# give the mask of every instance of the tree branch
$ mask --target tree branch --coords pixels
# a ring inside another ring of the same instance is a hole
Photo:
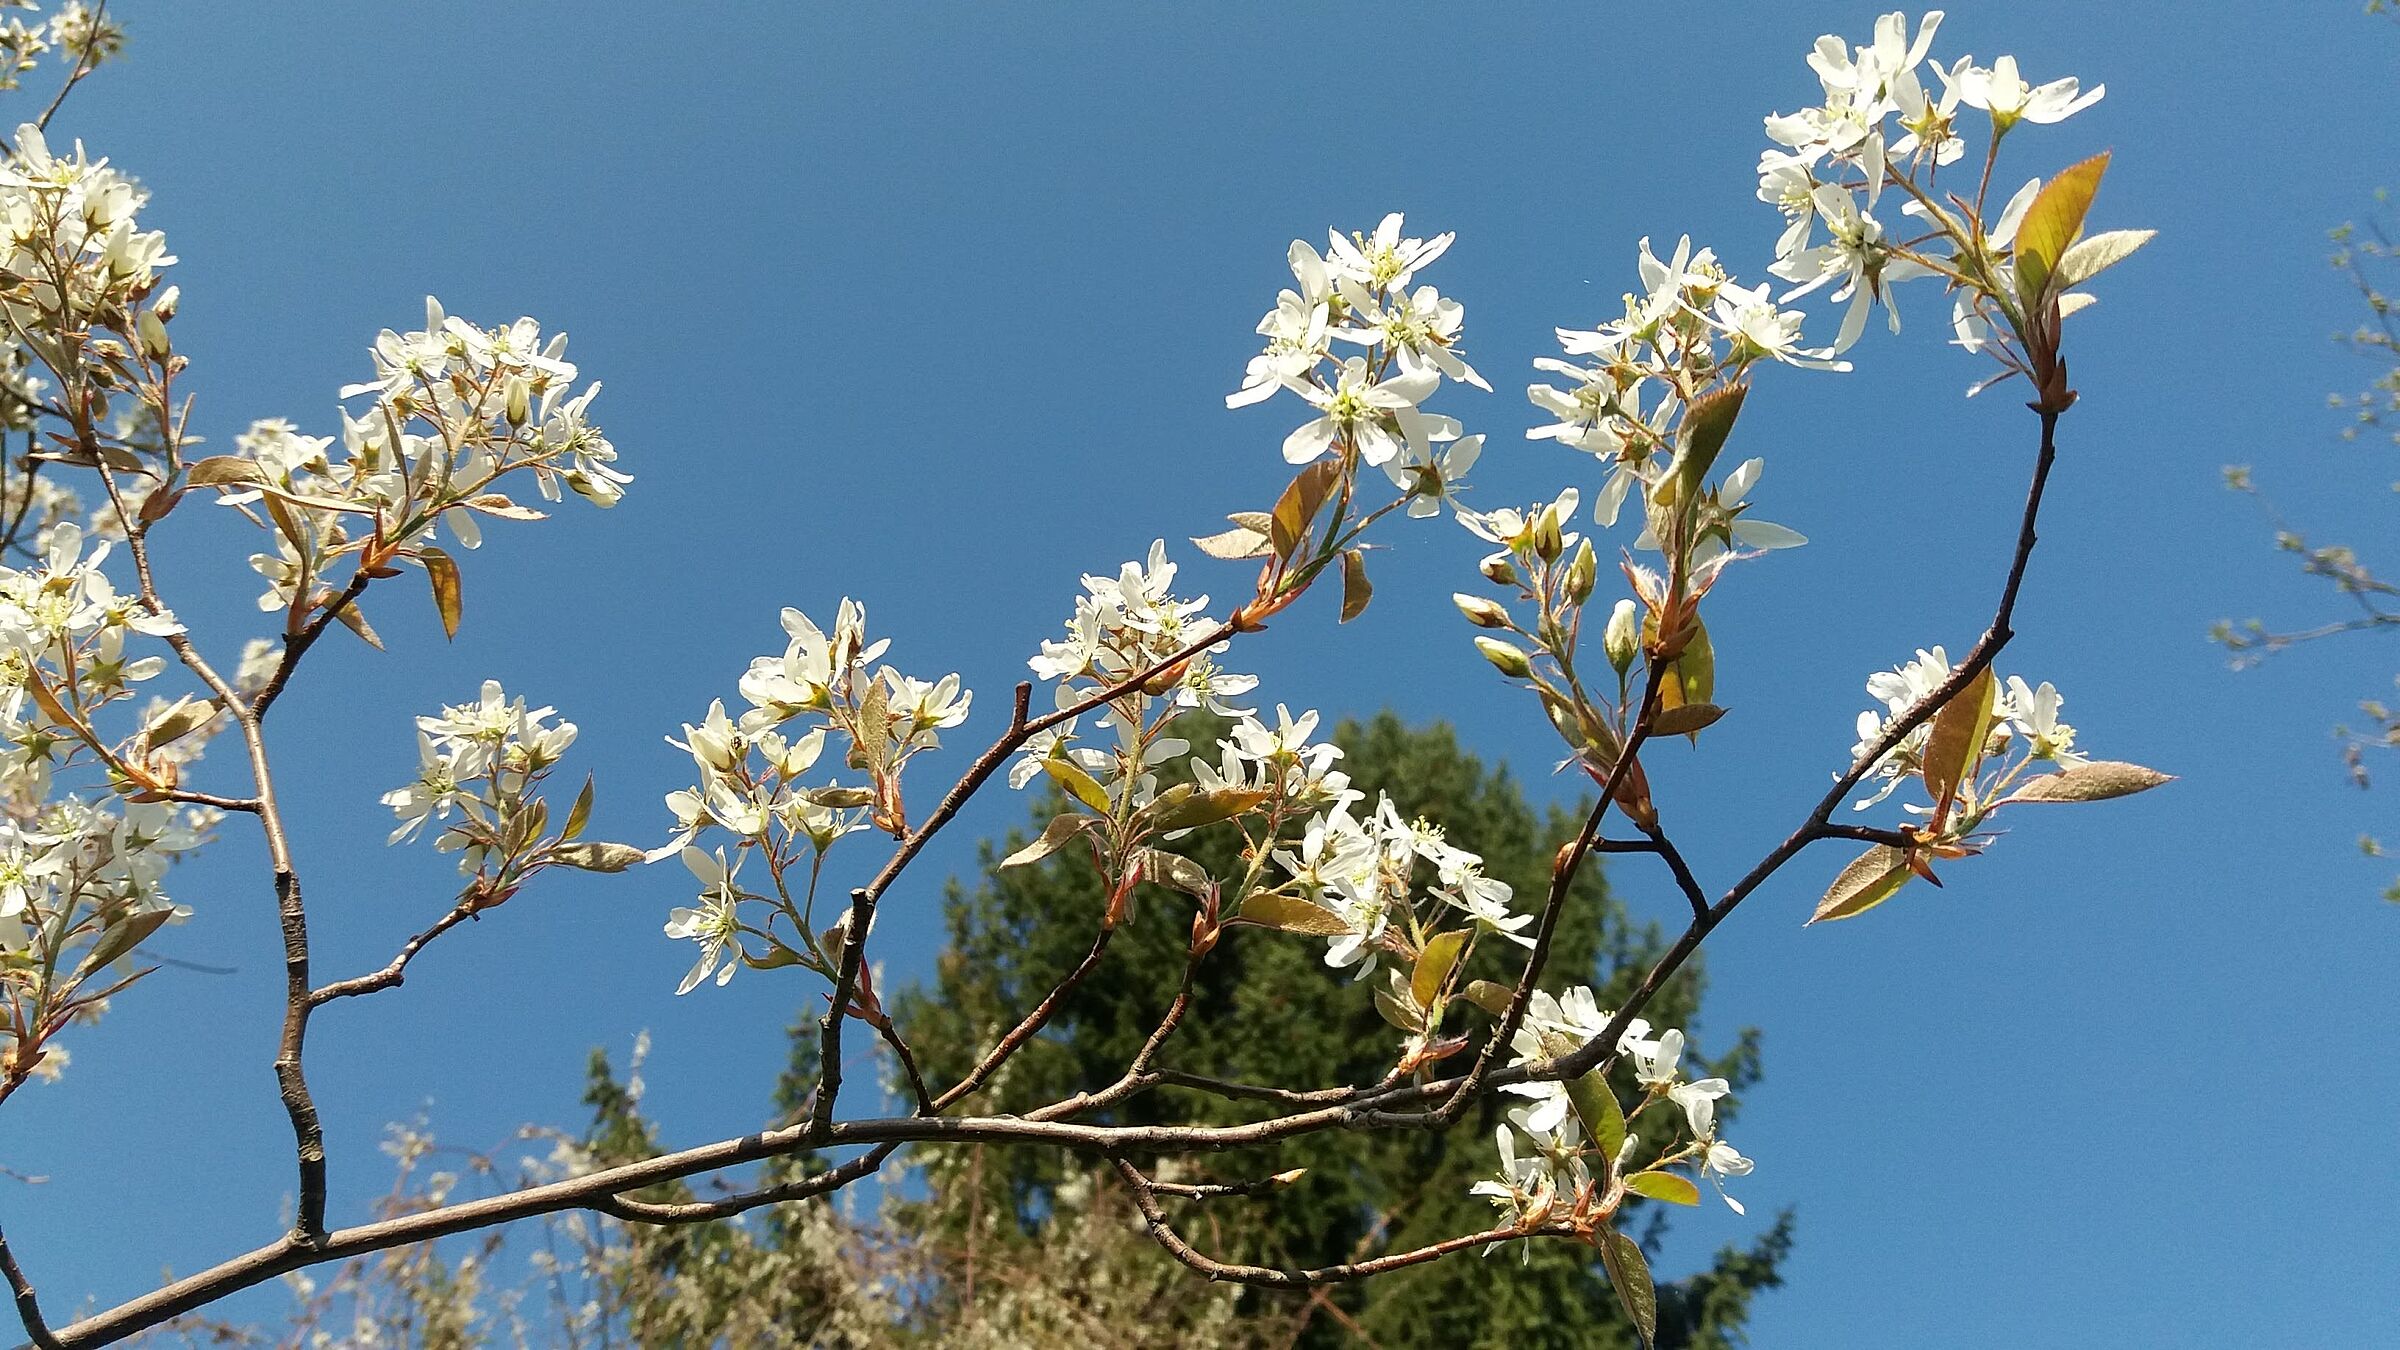
[[[15,1306],[32,1344],[42,1350],[59,1350],[60,1344],[47,1325],[39,1308],[35,1288],[24,1275],[4,1235],[0,1233],[0,1276],[4,1276],[12,1294]]]
[[[1990,667],[2014,635],[2013,614],[2038,536],[2038,518],[2056,455],[2055,432],[2059,411],[2036,406],[2040,421],[2039,446],[2008,571],[1992,620],[1963,661],[1942,682],[1886,728],[1820,800],[1802,824],[1691,924],[1654,966],[1600,1034],[1553,1064],[1556,1077],[1572,1078],[1613,1061],[1618,1042],[1631,1021],[1709,935],[1748,896],[1809,845],[1823,839],[1857,837],[1852,828],[1830,824],[1831,815],[1885,755]]]
[[[1154,1240],[1175,1259],[1214,1282],[1231,1282],[1267,1288],[1300,1289],[1359,1279],[1422,1264],[1448,1254],[1489,1243],[1531,1237],[1558,1230],[1525,1231],[1510,1227],[1454,1238],[1397,1254],[1312,1269],[1286,1269],[1216,1261],[1195,1249],[1175,1231],[1156,1198],[1158,1187],[1127,1161],[1113,1157],[1109,1161],[1128,1188]]]
[[[404,984],[405,968],[426,945],[460,923],[476,917],[477,910],[461,902],[430,927],[408,940],[386,966],[368,974],[332,983],[313,990],[308,996],[311,1008],[345,997],[364,995]]]
[[[299,1188],[293,1236],[303,1244],[313,1242],[325,1232],[326,1165],[321,1122],[306,1082],[303,1064],[306,1030],[312,1005],[305,903],[279,808],[258,710],[203,658],[187,632],[179,630],[164,638],[177,657],[212,693],[237,722],[251,769],[258,808],[256,813],[269,854],[285,956],[285,1011],[274,1065],[281,1099],[293,1131]],[[130,510],[102,456],[87,414],[75,422],[79,443],[99,465],[98,474],[121,520],[127,522],[126,536],[141,599],[154,614],[168,613],[156,585],[147,544],[147,526]]]
[[[1553,866],[1551,885],[1537,924],[1535,941],[1506,1009],[1458,1087],[1434,1109],[1392,1120],[1374,1119],[1376,1124],[1408,1124],[1445,1127],[1455,1122],[1479,1092],[1497,1060],[1500,1050],[1510,1044],[1521,1024],[1544,967],[1574,878],[1599,837],[1600,826],[1634,765],[1656,717],[1667,662],[1651,658],[1635,723],[1601,786],[1599,797],[1575,840],[1560,853]]]
[[[955,1085],[935,1100],[935,1110],[946,1110],[977,1091],[1006,1060],[1046,1025],[1064,998],[1099,964],[1115,929],[1103,926],[1084,958]]]

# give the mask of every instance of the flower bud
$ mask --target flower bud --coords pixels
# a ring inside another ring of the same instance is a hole
[[[1520,576],[1506,552],[1499,552],[1486,557],[1479,565],[1480,572],[1488,580],[1499,585],[1514,585],[1520,583]]]
[[[170,285],[158,293],[149,308],[157,315],[161,322],[169,322],[173,320],[179,307],[180,295],[179,286]]]
[[[1603,642],[1605,652],[1612,667],[1621,675],[1628,671],[1638,650],[1640,622],[1639,608],[1632,599],[1620,599],[1614,607],[1605,630]]]
[[[530,418],[530,385],[528,381],[519,378],[508,381],[506,399],[506,419],[512,427],[523,427]]]
[[[143,355],[154,362],[164,360],[170,353],[171,347],[163,321],[154,310],[143,310],[136,321],[137,338]]]
[[[1533,523],[1531,531],[1532,545],[1536,555],[1546,562],[1556,561],[1562,554],[1564,547],[1561,523],[1554,508],[1545,508]]]
[[[1526,653],[1511,644],[1487,637],[1474,638],[1474,644],[1489,662],[1505,676],[1523,679],[1531,674],[1531,662]]]
[[[1582,542],[1569,566],[1566,582],[1567,597],[1572,604],[1580,606],[1590,598],[1596,583],[1597,562],[1592,543],[1587,539]]]
[[[1453,598],[1455,604],[1469,622],[1479,627],[1490,629],[1506,628],[1509,622],[1505,609],[1491,600],[1462,593],[1454,593]]]

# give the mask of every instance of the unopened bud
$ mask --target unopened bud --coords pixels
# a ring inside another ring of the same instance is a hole
[[[530,418],[530,386],[528,381],[521,379],[511,379],[507,385],[506,419],[512,427],[523,427]]]
[[[1479,570],[1486,579],[1498,585],[1514,585],[1519,583],[1520,576],[1507,554],[1503,552],[1493,554],[1482,560]]]
[[[1531,532],[1534,551],[1545,562],[1555,561],[1563,552],[1564,544],[1560,520],[1554,508],[1545,508],[1533,524]]]
[[[1476,637],[1473,643],[1487,660],[1505,676],[1513,678],[1522,678],[1531,675],[1531,662],[1526,653],[1511,644],[1487,637]]]
[[[179,307],[180,291],[178,286],[170,285],[158,293],[150,306],[150,310],[156,314],[161,322],[168,322],[173,320]]]
[[[1509,622],[1505,609],[1491,600],[1462,593],[1454,593],[1453,598],[1455,604],[1470,623],[1482,628],[1495,629],[1507,627]]]
[[[1606,655],[1613,668],[1621,675],[1630,669],[1639,645],[1640,618],[1638,605],[1632,599],[1620,599],[1614,607],[1605,630],[1603,644]]]
[[[144,310],[137,319],[136,328],[139,345],[143,355],[153,361],[163,360],[170,354],[171,347],[164,324],[153,310]]]
[[[1589,599],[1596,583],[1597,565],[1595,552],[1589,539],[1582,542],[1569,566],[1566,582],[1566,592],[1570,603],[1580,606]]]

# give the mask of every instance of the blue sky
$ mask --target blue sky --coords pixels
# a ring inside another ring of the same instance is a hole
[[[377,328],[413,324],[425,293],[490,324],[528,313],[567,333],[635,486],[621,508],[495,531],[467,568],[467,630],[445,647],[423,595],[403,582],[369,606],[393,654],[330,641],[271,728],[326,976],[368,969],[448,904],[452,874],[429,850],[386,850],[379,794],[412,771],[411,717],[495,677],[582,724],[571,766],[599,772],[598,833],[655,843],[689,763],[661,740],[781,640],[775,613],[859,596],[913,674],[959,670],[981,696],[957,747],[994,735],[1024,658],[1068,611],[1077,577],[1266,501],[1297,404],[1225,411],[1290,240],[1400,212],[1460,239],[1430,278],[1467,304],[1470,356],[1502,392],[1439,405],[1491,435],[1476,499],[1498,505],[1598,483],[1582,456],[1522,439],[1527,362],[1618,307],[1639,238],[1693,233],[1747,278],[1764,271],[1777,221],[1751,196],[1761,114],[1810,102],[1809,42],[1871,27],[1870,6],[1117,6],[123,5],[135,44],[55,124],[147,181],[175,252],[200,430],[222,443],[257,416],[325,431]],[[2143,799],[2023,820],[1993,853],[1857,923],[1799,930],[1839,851],[1797,863],[1712,941],[1708,1032],[1764,1027],[1767,1075],[1741,1113],[1752,1213],[1799,1207],[1790,1286],[1757,1307],[1759,1346],[2366,1343],[2400,1314],[2388,1216],[2400,1208],[2400,1167],[2380,1144],[2400,1108],[2400,918],[2353,841],[2389,808],[2347,787],[2327,726],[2391,679],[2391,653],[2366,642],[2308,650],[2236,676],[2202,637],[2214,617],[2328,612],[2271,552],[2256,508],[2219,487],[2220,464],[2249,462],[2292,517],[2331,537],[2384,538],[2391,473],[2323,404],[2366,374],[2327,340],[2356,316],[2322,239],[2400,165],[2389,118],[2400,31],[2331,5],[1980,3],[1954,6],[1936,52],[2017,53],[2030,76],[2106,81],[2107,99],[2061,128],[2011,138],[2011,181],[2113,148],[2097,221],[2162,231],[2073,327],[2076,384],[2050,516],[2004,669],[2057,682],[2090,747],[2183,775]],[[1695,868],[1720,885],[1787,831],[1845,755],[1864,676],[1936,641],[1963,649],[1988,614],[2031,452],[2032,417],[2006,395],[1959,399],[1980,368],[1942,345],[1939,296],[1903,291],[1904,335],[1870,330],[1849,376],[1778,372],[1754,394],[1736,447],[1768,458],[1760,510],[1816,541],[1740,573],[1713,602],[1723,726],[1649,766]],[[338,1221],[387,1182],[381,1127],[423,1109],[446,1139],[486,1144],[525,1119],[573,1122],[585,1053],[652,1033],[651,1105],[677,1144],[754,1128],[805,981],[757,974],[675,1000],[686,953],[658,933],[681,871],[541,886],[422,958],[404,989],[317,1018],[310,1073],[330,1126]],[[268,1072],[281,983],[259,848],[239,830],[175,884],[199,915],[163,948],[236,974],[162,973],[73,1043],[73,1072],[9,1102],[5,1162],[53,1180],[0,1192],[0,1214],[52,1308],[123,1297],[274,1236],[289,1200],[288,1138]],[[1339,631],[1315,602],[1241,649],[1268,702],[1452,721],[1468,744],[1566,795],[1538,709],[1499,691],[1449,604],[1481,548],[1448,524],[1388,532],[1374,609]],[[170,533],[168,599],[217,650],[262,631],[240,533],[182,512]],[[999,797],[976,808],[891,897],[878,940],[895,976],[928,968],[943,878],[1022,808]],[[1714,1208],[1683,1222],[1669,1268],[1753,1228]],[[1634,906],[1670,921],[1681,903],[1631,862],[1611,874]],[[1247,583],[1224,564],[1201,572],[1220,597]]]

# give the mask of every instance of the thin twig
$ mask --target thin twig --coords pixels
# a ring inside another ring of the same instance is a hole
[[[371,973],[332,983],[313,990],[307,997],[313,1008],[344,997],[364,995],[404,984],[406,967],[425,946],[448,930],[477,915],[477,910],[462,902],[429,927],[408,940],[387,965]]]
[[[704,1202],[658,1203],[638,1201],[624,1195],[612,1196],[594,1206],[599,1212],[624,1221],[660,1226],[673,1226],[724,1219],[755,1208],[810,1198],[839,1188],[874,1173],[902,1145],[890,1142],[826,1171],[779,1185]]]
[[[1662,829],[1654,824],[1646,831],[1655,850],[1665,862],[1696,918],[1704,914],[1709,905],[1704,891],[1677,848]]]
[[[1972,649],[1944,681],[1883,730],[1821,799],[1806,820],[1691,925],[1662,956],[1600,1034],[1554,1063],[1555,1076],[1571,1079],[1614,1060],[1619,1039],[1636,1015],[1719,924],[1762,884],[1812,843],[1831,838],[1853,837],[1848,827],[1831,825],[1830,816],[1886,754],[1987,670],[2014,636],[2013,613],[2037,539],[2038,518],[2056,455],[2057,410],[2037,408],[2041,423],[2039,448],[2021,517],[2017,541],[1992,620]]]
[[[343,611],[353,606],[372,581],[365,568],[356,571],[347,586],[297,633],[286,636],[285,650],[274,672],[248,701],[253,717],[261,718],[284,691],[299,662]]]
[[[1030,1113],[1032,1119],[1067,1119],[1089,1111],[1112,1106],[1132,1096],[1156,1080],[1148,1074],[1156,1056],[1181,1023],[1189,1007],[1198,965],[1205,953],[1197,949],[1189,953],[1177,995],[1118,1080],[1097,1092],[1087,1092]]]
[[[1651,658],[1633,726],[1601,786],[1599,797],[1574,841],[1554,861],[1551,884],[1537,923],[1535,940],[1507,1007],[1457,1089],[1432,1110],[1397,1120],[1375,1120],[1379,1124],[1403,1123],[1437,1127],[1452,1125],[1478,1094],[1497,1061],[1500,1050],[1511,1044],[1526,1012],[1544,967],[1573,881],[1599,835],[1600,827],[1619,790],[1629,776],[1657,715],[1667,662]]]
[[[1425,1263],[1454,1252],[1486,1244],[1538,1235],[1509,1227],[1450,1239],[1400,1253],[1313,1269],[1286,1269],[1218,1261],[1198,1251],[1176,1232],[1154,1195],[1155,1186],[1136,1167],[1120,1158],[1112,1158],[1110,1163],[1127,1185],[1155,1241],[1177,1260],[1213,1281],[1286,1289],[1307,1288],[1359,1279]]]
[[[876,1024],[876,1029],[893,1053],[909,1083],[919,1114],[933,1114],[934,1102],[910,1048],[894,1023],[887,1017]]]
[[[77,53],[77,60],[67,79],[35,122],[37,130],[46,131],[49,124],[74,88],[98,67],[98,46],[108,0],[100,0],[93,10],[87,31],[90,38],[83,50]]]
[[[1158,1194],[1198,1200],[1255,1196],[1270,1193],[1291,1184],[1288,1174],[1278,1174],[1241,1182],[1229,1183],[1179,1183],[1151,1180],[1147,1183],[1150,1190]]]
[[[1099,963],[1115,930],[1104,925],[1083,959],[955,1085],[935,1100],[935,1110],[946,1110],[977,1091],[1017,1049],[1039,1032],[1048,1022],[1064,999]]]

